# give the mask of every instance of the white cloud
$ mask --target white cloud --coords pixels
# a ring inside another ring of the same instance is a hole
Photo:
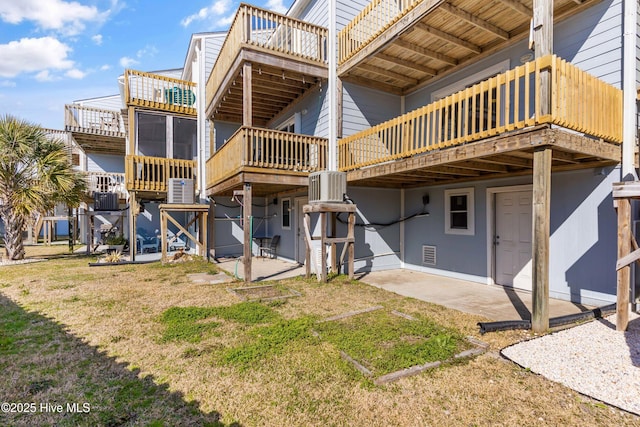
[[[111,65],[105,64],[100,67],[100,71],[106,71],[111,69],[112,68]]]
[[[86,75],[86,73],[80,70],[74,68],[69,70],[65,73],[65,76],[75,79],[83,79]]]
[[[44,82],[53,81],[54,79],[52,75],[50,74],[49,70],[44,70],[36,74],[35,79],[40,82]]]
[[[68,59],[67,56],[72,49],[67,45],[52,37],[45,37],[41,38],[26,38],[0,45],[0,77],[5,77],[12,78],[22,73],[41,72],[40,75],[45,78],[49,77],[48,70],[65,70],[73,68],[74,62]],[[42,71],[48,72],[42,75]]]
[[[284,0],[268,0],[266,4],[266,8],[275,12],[283,14],[287,12],[288,9],[284,6],[283,1]]]
[[[66,35],[74,35],[78,34],[84,30],[88,21],[97,21],[105,18],[96,7],[92,6],[83,5],[75,1],[53,0],[0,0],[0,18],[5,22],[12,24],[19,24],[24,21],[34,21],[41,29],[58,31]]]
[[[188,27],[192,22],[196,21],[200,21],[212,19],[216,17],[220,17],[224,15],[229,9],[231,5],[231,0],[214,0],[210,6],[201,9],[196,13],[188,16],[181,21],[181,25]],[[222,23],[220,20],[216,20],[217,27],[222,26],[219,24],[225,24],[228,19],[229,18],[225,18]]]
[[[119,62],[120,66],[124,68],[130,68],[131,66],[139,64],[139,61],[129,57],[122,57]]]
[[[156,55],[159,51],[156,47],[151,45],[148,45],[144,47],[144,48],[137,51],[136,56],[137,58],[152,57]]]
[[[7,80],[5,80],[0,82],[0,87],[16,87],[16,83],[13,81]]]
[[[91,37],[91,38],[94,43],[99,46],[102,45],[103,40],[103,36],[100,34],[98,34]]]

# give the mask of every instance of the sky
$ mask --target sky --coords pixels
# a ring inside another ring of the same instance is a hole
[[[77,100],[119,94],[117,78],[127,68],[145,71],[155,71],[183,67],[191,35],[197,32],[226,31],[241,1],[235,0],[0,0],[0,116],[8,114],[47,128],[64,129],[64,105]],[[294,0],[254,0],[247,3],[285,14]]]

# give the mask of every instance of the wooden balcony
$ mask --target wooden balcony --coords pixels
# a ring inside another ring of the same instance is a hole
[[[87,183],[87,193],[91,198],[95,192],[104,193],[116,193],[119,199],[126,199],[128,195],[125,183],[125,173],[95,172],[84,172]]]
[[[197,115],[196,106],[196,84],[192,82],[140,71],[126,69],[124,75],[125,101],[127,106],[139,107],[172,113],[176,113],[195,116]]]
[[[308,173],[326,169],[327,147],[327,139],[266,129],[242,127],[219,149],[208,160],[206,165],[207,185],[207,195],[220,195],[231,194],[234,189],[241,188],[244,182],[253,182],[253,195],[261,196],[308,185]]]
[[[343,80],[401,95],[406,94],[425,85],[431,80],[460,69],[505,47],[529,36],[530,22],[533,16],[533,0],[506,0],[491,2],[479,0],[374,0],[338,33],[338,75]],[[554,0],[554,22],[560,21],[593,5],[597,1]]]
[[[87,154],[93,153],[125,155],[125,129],[121,114],[119,111],[84,106],[76,104],[69,104],[65,106],[65,130],[71,133],[74,139]]]
[[[243,115],[243,105],[251,101],[254,125],[263,126],[281,111],[322,80],[328,78],[326,53],[327,29],[249,5],[241,3],[207,82],[207,116],[219,120],[241,123]],[[243,76],[242,71],[244,63],[253,64],[249,76]],[[244,99],[246,92],[243,81],[251,86],[252,99]]]
[[[548,145],[554,148],[554,167],[559,170],[593,167],[614,164],[620,161],[620,144],[622,140],[622,92],[555,56],[547,56],[523,65],[435,102],[351,136],[341,139],[338,144],[339,169],[348,172],[348,180],[366,185],[397,186],[420,185],[530,173],[535,146]],[[540,95],[540,75],[545,72],[551,73],[551,108],[549,114],[542,114]]]
[[[154,198],[163,199],[166,195],[169,178],[194,179],[195,181],[197,166],[196,161],[190,160],[174,159],[132,155],[128,155],[125,159],[125,166],[126,188],[129,191],[148,193],[149,198]]]

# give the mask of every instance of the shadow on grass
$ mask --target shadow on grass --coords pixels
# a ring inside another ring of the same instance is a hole
[[[139,377],[140,370],[131,369],[66,331],[64,326],[36,312],[28,311],[0,293],[0,402],[3,403],[0,424],[16,426],[50,425],[63,426],[119,426],[136,425],[159,426],[225,426],[220,420],[221,416],[218,412],[205,413],[200,410],[197,401],[187,402],[182,393],[169,391],[166,384],[156,385],[152,376]],[[229,426],[240,427],[239,423],[233,423]]]

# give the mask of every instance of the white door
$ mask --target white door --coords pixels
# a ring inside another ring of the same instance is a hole
[[[295,214],[296,246],[296,261],[301,264],[305,264],[305,250],[306,252],[305,244],[304,219],[303,206],[308,203],[308,198],[296,198],[295,201]]]
[[[532,290],[532,244],[531,240],[532,234],[532,191],[515,191],[517,192],[495,193],[495,234],[494,238],[495,262],[495,283],[505,286],[511,286],[519,289]]]

